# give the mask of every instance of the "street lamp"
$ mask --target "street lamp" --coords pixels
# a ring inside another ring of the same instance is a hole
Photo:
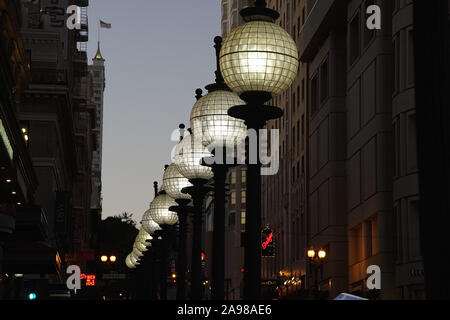
[[[181,190],[192,185],[178,170],[175,164],[173,162],[165,171],[163,177],[163,188],[169,196],[173,198],[177,204],[177,206],[170,207],[169,210],[177,212],[179,221],[179,229],[178,233],[179,237],[178,246],[178,253],[177,272],[178,276],[177,287],[177,300],[185,300],[186,296],[186,256],[187,222],[187,218],[190,208],[188,205],[191,201],[191,196],[187,194],[182,193]],[[184,125],[180,125],[180,129],[184,129]]]
[[[310,248],[307,252],[308,259],[310,268],[310,270],[314,269],[314,280],[315,290],[319,291],[317,270],[322,267],[327,254],[327,252],[322,248],[316,252],[314,248]]]
[[[151,213],[149,208],[144,214],[141,221],[142,228],[140,232],[142,234],[137,236],[136,242],[142,242],[149,251],[144,255],[145,265],[148,265],[148,270],[143,270],[143,273],[140,275],[146,283],[150,282],[150,298],[156,298],[157,285],[158,281],[157,263],[157,259],[159,244],[158,237],[154,234],[158,231],[163,229],[152,219],[150,213]],[[157,195],[157,183],[155,183],[155,199]],[[138,283],[138,287],[140,288],[142,284]],[[149,243],[150,239],[153,243]],[[145,296],[145,292],[141,295]],[[146,290],[145,288],[142,290]]]
[[[125,260],[126,266],[130,269],[134,269],[137,267],[132,263],[131,258],[131,254],[128,254]]]
[[[178,222],[178,217],[176,213],[169,210],[170,207],[178,205],[165,191],[161,191],[159,195],[151,202],[149,210],[151,218],[163,229],[159,231],[161,233],[162,239],[161,264],[161,276],[160,295],[162,300],[167,300],[167,274],[168,262],[169,242],[170,228]]]
[[[200,300],[202,295],[201,276],[201,262],[202,240],[203,205],[204,197],[211,190],[206,185],[209,180],[213,177],[212,169],[201,165],[202,158],[212,156],[201,142],[191,133],[179,142],[176,148],[174,158],[174,162],[178,171],[194,186],[186,187],[181,192],[192,195],[193,205],[193,233],[192,256],[191,289],[191,300]],[[197,98],[201,99],[201,92],[197,90]]]
[[[248,128],[257,131],[263,128],[268,120],[275,119],[282,117],[284,111],[277,107],[265,105],[270,99],[280,95],[289,88],[297,74],[299,65],[297,46],[289,34],[279,26],[274,23],[279,17],[279,13],[271,9],[266,8],[266,0],[257,0],[254,7],[244,8],[240,13],[246,23],[236,28],[228,35],[223,44],[220,54],[220,67],[226,84],[245,101],[246,105],[235,106],[229,110],[229,116],[244,120]],[[257,132],[256,137],[257,162],[248,164],[246,197],[247,201],[246,211],[245,250],[244,295],[245,299],[259,299],[261,282],[261,260],[260,243],[261,221],[261,161],[259,155],[259,136]]]
[[[133,247],[137,248],[139,251],[144,252],[148,251],[148,248],[146,247],[151,247],[151,243],[147,242],[153,239],[151,235],[146,231],[145,232],[144,228],[141,228],[139,231],[137,236],[133,245]]]
[[[201,137],[202,144],[209,149],[215,154],[215,158],[207,158],[203,159],[204,165],[211,167],[214,177],[214,198],[213,243],[212,276],[213,280],[212,285],[212,298],[215,300],[224,300],[225,262],[225,182],[228,169],[236,165],[234,160],[235,150],[236,146],[245,140],[247,131],[244,121],[239,119],[233,118],[228,115],[228,110],[235,105],[239,105],[245,103],[236,94],[232,92],[224,82],[220,69],[219,62],[219,55],[222,44],[222,37],[214,37],[217,61],[216,79],[215,83],[206,86],[208,93],[197,101],[191,112],[190,123],[194,136]],[[232,161],[228,161],[228,155],[227,148],[232,148]],[[211,159],[214,161],[207,161]]]

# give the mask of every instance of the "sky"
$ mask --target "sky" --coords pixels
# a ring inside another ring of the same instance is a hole
[[[138,224],[154,196],[153,181],[157,181],[161,186],[164,164],[170,164],[170,153],[176,142],[171,141],[171,135],[180,123],[185,123],[188,129],[190,112],[196,101],[195,90],[213,82],[216,63],[213,39],[220,34],[220,0],[130,0],[126,1],[96,0],[89,3],[89,37],[88,50],[89,64],[95,55],[97,48],[99,20],[112,24],[112,29],[100,29],[101,52],[105,60],[106,86],[104,97],[102,182],[103,210],[102,219],[125,212],[133,213],[133,218]]]

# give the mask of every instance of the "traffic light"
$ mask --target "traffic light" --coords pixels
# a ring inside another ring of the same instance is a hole
[[[30,292],[28,295],[28,300],[36,300],[37,296],[37,294],[33,292]]]

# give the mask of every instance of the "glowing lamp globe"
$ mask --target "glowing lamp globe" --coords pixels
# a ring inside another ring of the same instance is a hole
[[[145,250],[139,250],[143,252],[147,251],[146,246],[150,246],[150,244],[145,241],[150,240],[152,240],[152,238],[150,234],[142,228],[141,228],[135,240],[135,244],[141,244],[141,246],[139,246],[139,249],[141,249],[145,246]]]
[[[235,93],[224,90],[217,90],[210,92],[198,100],[191,111],[190,123],[193,134],[197,137],[201,137],[202,144],[206,147],[211,146],[226,146],[233,147],[241,143],[246,138],[247,129],[244,121],[228,116],[228,110],[232,107],[238,105],[243,105],[246,103],[238,97]]]
[[[135,257],[141,258],[143,255],[143,253],[139,250],[137,248],[133,248],[133,251],[132,251]]]
[[[161,230],[162,230],[160,226],[152,219],[150,213],[151,213],[149,208],[144,214],[141,221],[142,227],[149,235],[153,235],[156,231]]]
[[[132,263],[131,258],[131,254],[130,254],[126,257],[125,261],[126,265],[129,269],[133,269],[136,268],[135,264]]]
[[[130,260],[132,264],[136,266],[140,265],[139,259],[140,261],[139,257],[136,257],[133,253],[132,251],[130,254]]]
[[[174,162],[178,170],[183,176],[189,180],[193,179],[197,179],[208,180],[212,178],[213,174],[211,168],[202,165],[201,162],[203,158],[212,156],[212,154],[203,146],[201,138],[197,138],[192,134],[187,136],[181,141],[179,143],[176,148],[174,158]]]
[[[151,202],[149,210],[150,216],[154,222],[161,226],[164,225],[175,225],[178,221],[178,217],[177,213],[169,210],[169,208],[173,206],[177,206],[177,204],[172,197],[165,193],[158,196]]]
[[[144,252],[148,251],[147,245],[148,246],[152,246],[149,244],[145,244],[141,242],[137,241],[135,241],[133,245],[133,248],[135,248],[142,252]]]
[[[186,200],[192,199],[190,195],[182,193],[181,190],[186,187],[193,186],[178,170],[176,165],[173,163],[168,166],[164,173],[163,178],[163,185],[162,187],[169,196],[175,200],[180,199],[188,199]]]
[[[299,57],[296,44],[289,34],[282,28],[274,23],[272,18],[261,15],[257,15],[252,17],[243,17],[247,22],[231,31],[224,41],[220,54],[220,65],[225,83],[236,93],[242,97],[242,93],[255,92],[265,92],[270,93],[272,98],[280,95],[287,90],[294,80],[297,74],[299,65]]]

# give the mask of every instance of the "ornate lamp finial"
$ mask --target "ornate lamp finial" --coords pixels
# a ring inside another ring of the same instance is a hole
[[[200,89],[196,89],[195,94],[196,92],[196,96],[195,96],[198,101],[201,97],[202,99],[203,90],[199,88]]]
[[[153,183],[154,185],[155,199],[158,194],[158,182],[156,181]]]

